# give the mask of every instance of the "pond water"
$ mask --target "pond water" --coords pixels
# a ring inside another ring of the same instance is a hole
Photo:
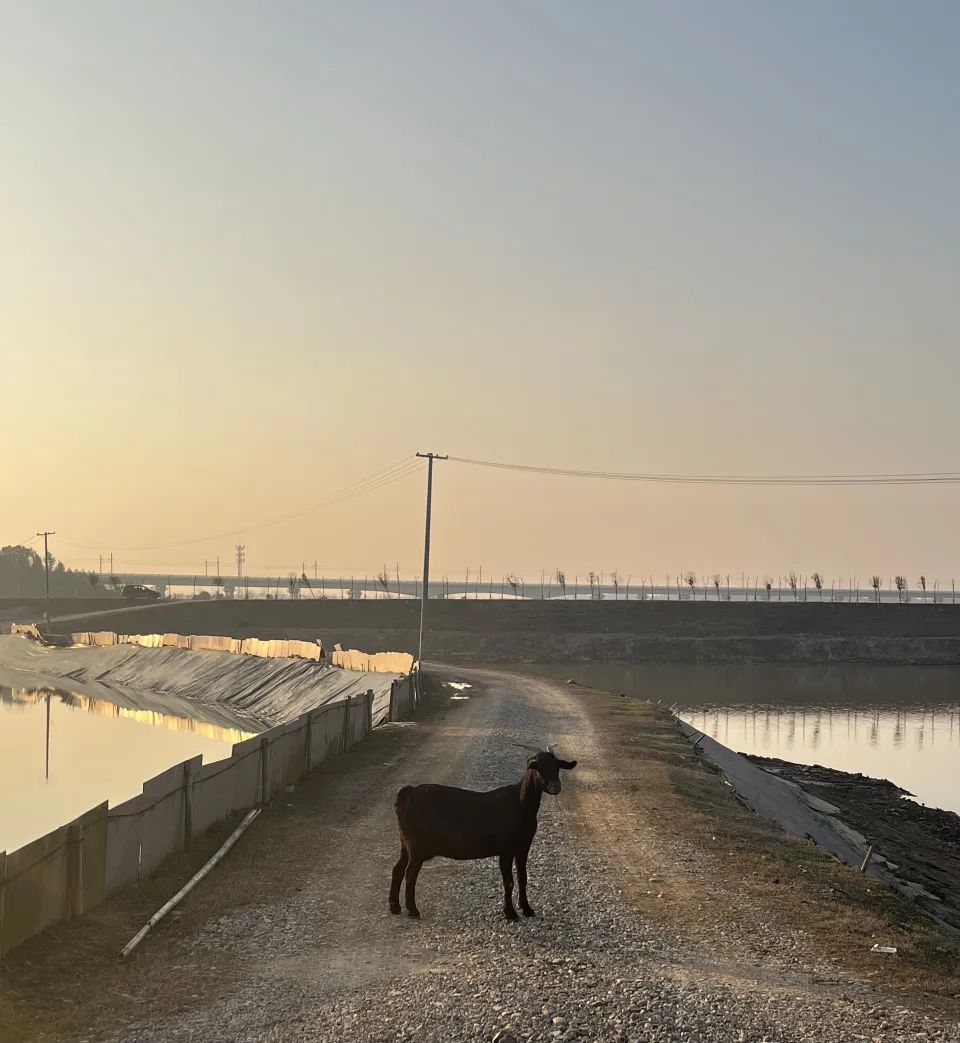
[[[960,813],[960,669],[948,667],[797,666],[781,664],[681,665],[554,664],[526,668],[529,672],[673,705],[680,716],[733,750],[889,779],[926,804]]]
[[[144,782],[172,765],[200,754],[206,763],[229,756],[233,744],[250,736],[250,732],[154,711],[130,709],[107,701],[53,688],[15,688],[0,686],[0,783],[6,796],[0,804],[0,850],[12,851],[67,822],[106,799],[113,806],[139,793]]]

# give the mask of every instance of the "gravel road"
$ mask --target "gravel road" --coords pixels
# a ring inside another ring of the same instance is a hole
[[[590,789],[604,751],[573,691],[563,685],[508,674],[461,670],[446,675],[473,685],[409,758],[383,764],[374,800],[336,802],[325,825],[330,838],[325,855],[292,901],[280,905],[246,907],[206,926],[199,935],[175,943],[218,961],[241,961],[243,985],[214,1005],[111,1037],[111,1043],[250,1041],[309,1043],[316,1041],[387,1041],[577,1040],[817,1043],[960,1040],[958,1026],[943,1016],[899,1007],[889,996],[822,978],[822,970],[786,961],[759,969],[750,958],[717,961],[660,927],[645,923],[625,904],[615,858],[600,859],[580,840],[571,808],[579,788]],[[526,756],[514,743],[555,745],[559,754],[579,761],[558,798],[545,797],[530,862],[530,898],[538,917],[509,924],[502,917],[500,876],[495,860],[469,863],[433,862],[424,867],[417,888],[422,921],[388,915],[386,894],[397,845],[393,800],[399,785],[427,780],[486,789],[520,777]],[[601,800],[617,803],[618,793],[602,792]]]

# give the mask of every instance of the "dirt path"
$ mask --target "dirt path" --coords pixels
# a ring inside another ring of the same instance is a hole
[[[777,907],[759,907],[710,871],[712,853],[700,850],[678,821],[670,829],[644,794],[650,768],[634,765],[615,715],[599,714],[581,689],[493,671],[434,671],[435,678],[470,682],[467,697],[409,727],[387,729],[353,753],[329,762],[284,806],[272,810],[176,920],[148,939],[129,966],[106,965],[78,970],[78,1005],[50,1031],[23,1013],[21,1039],[163,1041],[490,1040],[500,1031],[519,1040],[734,1041],[952,1040],[960,1036],[954,1012],[935,1011],[852,980],[793,927],[769,922]],[[530,864],[530,896],[538,919],[510,924],[501,919],[499,874],[495,863],[431,863],[422,872],[417,896],[424,919],[418,923],[386,913],[387,886],[397,844],[392,799],[402,783],[431,780],[487,788],[520,775],[526,754],[515,743],[552,745],[580,762],[556,800],[545,798]],[[38,956],[26,954],[36,991]]]

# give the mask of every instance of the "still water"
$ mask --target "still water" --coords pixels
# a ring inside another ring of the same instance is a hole
[[[5,796],[0,803],[0,850],[13,851],[107,799],[113,806],[141,792],[142,783],[171,766],[201,753],[205,763],[229,756],[233,745],[253,733],[158,712],[120,707],[108,701],[50,688],[13,688],[0,686],[0,785]]]
[[[554,664],[526,668],[531,672],[676,706],[679,715],[713,738],[738,751],[890,779],[924,803],[960,813],[960,669],[948,667],[797,666],[776,664],[710,665],[676,665]]]

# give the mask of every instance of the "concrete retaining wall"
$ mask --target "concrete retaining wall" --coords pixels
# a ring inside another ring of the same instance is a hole
[[[289,708],[322,690],[326,701],[234,746],[229,758],[205,765],[199,756],[171,767],[143,784],[142,793],[111,809],[106,802],[13,853],[0,852],[0,956],[52,924],[78,916],[120,889],[138,883],[207,829],[232,814],[268,802],[272,794],[299,780],[325,759],[352,747],[367,737],[378,724],[410,718],[421,700],[421,677],[410,656],[370,656],[364,670],[375,673],[387,666],[407,665],[406,677],[365,677],[366,691],[356,691],[362,679],[354,672],[309,663],[290,664],[291,670],[311,672],[292,687],[289,673],[265,676],[262,670],[285,671],[282,663],[263,665],[261,672],[245,681],[259,696],[282,684],[285,705]],[[322,647],[310,642],[182,636],[177,634],[121,636],[109,631],[75,635],[76,643],[114,650],[117,656],[158,656],[149,670],[143,665],[128,678],[119,671],[131,661],[122,657],[111,668],[112,676],[141,681],[156,674],[156,680],[169,682],[174,664],[166,659],[199,650],[267,658],[322,659]],[[242,694],[245,673],[222,669],[231,660],[201,657],[196,682],[208,689],[217,682]],[[45,654],[22,663],[38,671],[59,660],[75,668],[68,678],[81,674],[65,651],[37,649]],[[133,645],[165,651],[143,653],[117,645]],[[346,658],[365,656],[353,651]]]
[[[275,792],[298,781],[326,758],[348,749],[369,736],[373,728],[374,694],[372,690],[315,708],[292,720],[235,745],[229,758],[205,765],[199,756],[172,767],[144,783],[142,793],[110,810],[104,802],[80,817],[10,854],[0,852],[0,956],[51,925],[83,914],[109,895],[141,880],[211,826],[236,812],[267,803]],[[410,712],[418,700],[419,680],[411,677],[395,683],[396,699],[391,698],[391,713]]]

